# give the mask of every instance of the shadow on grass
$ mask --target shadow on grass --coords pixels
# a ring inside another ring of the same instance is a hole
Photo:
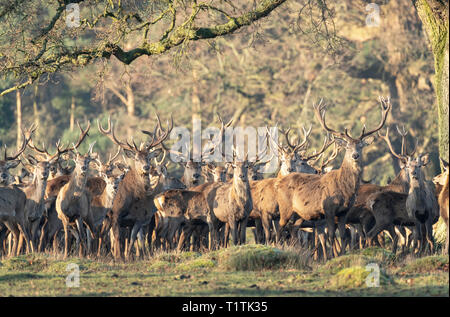
[[[41,279],[45,277],[38,274],[30,273],[18,273],[10,274],[6,273],[8,274],[2,275],[0,277],[0,284],[1,282],[12,281],[20,281],[32,279]]]
[[[222,289],[199,291],[183,295],[184,294],[175,294],[172,296],[178,296],[203,297],[214,296],[259,297],[397,297],[431,297],[449,297],[449,289],[445,286],[426,286],[428,287],[406,288],[400,288],[396,289],[390,288],[364,288],[345,290],[328,289],[320,290],[293,289],[281,290],[266,290],[238,288],[230,289]]]

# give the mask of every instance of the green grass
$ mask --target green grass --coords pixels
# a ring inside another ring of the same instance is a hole
[[[42,254],[22,256],[0,260],[0,296],[208,296],[449,296],[448,257],[438,256],[418,258],[406,257],[401,259],[394,256],[388,251],[377,248],[366,249],[339,257],[323,263],[313,262],[308,252],[293,249],[249,244],[201,254],[194,252],[161,252],[146,260],[138,260],[126,263],[105,258],[99,259],[80,259],[75,257],[64,260],[57,256]],[[80,287],[71,288],[66,287],[67,267],[71,263],[78,263],[80,271]],[[375,263],[380,266],[380,287],[367,287],[366,280],[370,272],[366,268],[366,264]]]

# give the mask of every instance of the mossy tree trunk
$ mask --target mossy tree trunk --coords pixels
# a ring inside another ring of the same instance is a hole
[[[448,12],[449,8],[448,1],[444,0],[413,0],[413,3],[423,24],[425,30],[429,39],[434,57],[435,75],[435,80],[434,84],[436,92],[438,113],[439,133],[439,152],[441,157],[448,161],[449,157],[449,65],[449,27]]]

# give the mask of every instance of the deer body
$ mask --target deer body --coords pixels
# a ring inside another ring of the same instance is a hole
[[[41,219],[45,211],[45,203],[44,198],[47,184],[47,180],[49,173],[49,163],[45,161],[41,162],[36,162],[36,164],[33,179],[30,185],[24,188],[24,192],[27,198],[25,206],[25,211],[28,224],[30,228],[31,241],[34,249],[37,249],[37,231],[38,231]]]

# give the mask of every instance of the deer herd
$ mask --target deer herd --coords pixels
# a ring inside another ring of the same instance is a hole
[[[180,163],[184,171],[181,180],[168,174],[168,155],[182,155],[164,145],[173,127],[173,118],[164,127],[157,115],[154,131],[141,130],[148,138],[138,146],[134,141],[122,141],[116,136],[113,123],[109,117],[106,129],[98,122],[97,127],[100,133],[109,138],[117,147],[104,162],[94,150],[95,142],[90,144],[86,153],[77,151],[88,135],[90,122],[84,130],[78,123],[80,134],[76,143],[64,147],[58,140],[55,153],[50,153],[44,145],[40,147],[33,142],[34,125],[22,132],[22,146],[10,157],[6,148],[0,162],[0,256],[14,256],[24,252],[63,252],[64,258],[76,252],[80,256],[106,256],[110,254],[116,259],[131,259],[153,254],[157,250],[210,250],[228,246],[230,237],[234,244],[245,244],[247,227],[253,227],[255,243],[278,244],[290,243],[311,249],[315,257],[325,259],[343,254],[347,250],[374,245],[385,247],[385,233],[390,238],[393,253],[399,248],[419,254],[435,252],[436,246],[433,236],[433,226],[441,215],[447,227],[447,240],[443,251],[448,253],[449,164],[442,160],[444,172],[430,181],[425,178],[424,168],[429,160],[428,154],[409,149],[405,130],[397,129],[402,141],[401,149],[395,149],[390,140],[389,129],[382,133],[391,105],[389,98],[380,97],[381,119],[374,129],[366,130],[365,125],[357,138],[349,134],[349,130],[337,131],[329,127],[325,117],[326,109],[322,101],[314,106],[315,115],[326,135],[321,150],[310,152],[309,145],[310,130],[303,129],[303,137],[294,142],[289,135],[291,130],[280,130],[286,142],[281,142],[267,130],[264,150],[254,157],[242,156],[233,146],[232,156],[222,155],[225,163],[210,162],[207,156],[219,149],[222,154],[224,134],[233,122],[225,123],[219,115],[220,134],[200,162],[189,160]],[[363,164],[362,151],[376,138],[383,141],[392,155],[399,159],[400,173],[385,187],[362,181]],[[270,148],[278,157],[279,171],[274,177],[263,177],[262,168],[270,160],[262,161]],[[344,152],[340,168],[332,169],[328,166],[338,155],[340,151]],[[21,175],[14,176],[9,172],[23,163]],[[334,148],[326,159],[324,154],[329,147]]]

